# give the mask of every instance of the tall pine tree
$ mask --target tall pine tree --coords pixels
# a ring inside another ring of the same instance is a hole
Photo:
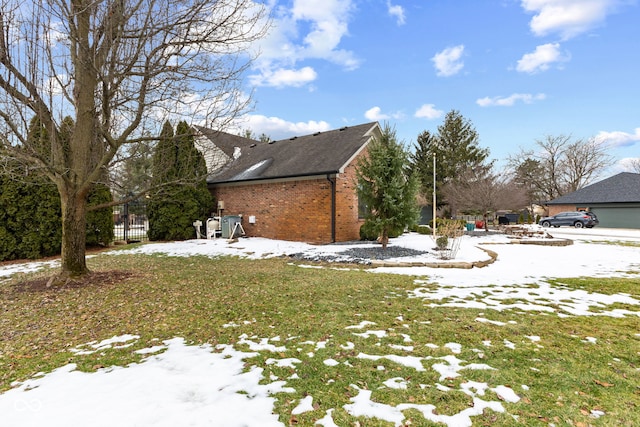
[[[195,237],[195,229],[192,224],[196,220],[205,220],[212,208],[213,202],[212,197],[207,188],[206,179],[207,171],[204,158],[195,146],[192,129],[184,122],[179,123],[174,134],[171,124],[167,121],[163,127],[154,153],[152,169],[153,174],[152,183],[156,189],[151,194],[151,199],[148,206],[149,226],[148,236],[152,240],[182,240]]]
[[[394,231],[412,225],[416,222],[418,213],[415,196],[416,196],[417,183],[408,170],[408,154],[400,143],[396,139],[395,130],[385,124],[380,137],[375,138],[368,144],[368,155],[360,159],[357,165],[358,194],[361,200],[368,208],[369,212],[365,220],[363,227],[371,228],[378,233],[382,247],[386,249],[390,234]]]
[[[33,259],[60,254],[62,239],[61,206],[59,194],[54,183],[47,178],[43,170],[34,168],[27,168],[14,162],[6,165],[12,168],[11,173],[0,175],[0,241],[0,260],[28,258]],[[113,217],[111,208],[93,209],[91,207],[112,201],[109,187],[99,182],[89,193],[89,208],[86,225],[86,246],[107,245],[113,241]],[[39,120],[35,116],[30,123],[28,135],[28,142],[23,149],[31,150],[30,155],[37,156],[45,159],[50,156],[51,146],[48,133]],[[69,117],[65,117],[60,128],[59,136],[65,147],[73,127],[73,120]]]
[[[481,167],[485,162],[489,155],[488,149],[479,147],[479,136],[470,120],[466,119],[455,109],[446,114],[443,124],[439,126],[436,135],[424,130],[417,138],[417,144],[411,158],[413,172],[420,183],[420,191],[426,200],[430,200],[433,193],[433,159],[434,153],[436,158],[436,187],[437,203],[439,207],[447,203],[442,192],[444,185],[465,174],[467,169]]]

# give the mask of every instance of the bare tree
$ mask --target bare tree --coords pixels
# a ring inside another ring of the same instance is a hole
[[[565,151],[562,167],[564,172],[564,188],[566,192],[573,192],[591,183],[605,169],[613,163],[612,157],[607,154],[607,147],[597,142],[592,138],[587,140],[578,140],[570,143]]]
[[[249,97],[240,92],[241,76],[254,58],[248,54],[251,43],[264,35],[269,25],[266,9],[250,0],[36,0],[29,2],[18,0],[0,0],[0,155],[17,159],[46,174],[56,185],[61,196],[63,233],[61,270],[56,279],[62,280],[87,273],[85,257],[85,224],[89,189],[103,177],[108,166],[131,146],[154,138],[166,118],[189,116],[190,120],[221,128],[248,105]],[[34,116],[40,120],[51,141],[47,156],[29,146],[26,127]],[[62,118],[69,115],[74,121],[68,141],[60,137]]]
[[[443,192],[453,210],[474,211],[482,214],[485,219],[485,229],[488,229],[487,215],[499,209],[508,209],[519,210],[528,205],[527,190],[506,175],[502,176],[494,172],[492,164],[481,164],[462,170],[455,179],[445,184]]]
[[[602,171],[612,164],[612,157],[608,155],[606,146],[597,142],[593,139],[583,140],[585,139],[572,140],[571,136],[560,135],[558,136],[547,136],[542,140],[535,140],[539,150],[523,150],[509,158],[509,163],[513,170],[517,181],[530,188],[530,195],[539,199],[551,200],[584,187],[594,181]]]
[[[628,167],[631,172],[638,173],[640,174],[640,158],[633,158],[635,159],[630,159],[627,163]]]

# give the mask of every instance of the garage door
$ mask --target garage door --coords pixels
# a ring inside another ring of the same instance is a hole
[[[629,228],[640,229],[640,208],[636,207],[594,207],[590,210],[596,214],[599,220],[599,227],[614,228]]]

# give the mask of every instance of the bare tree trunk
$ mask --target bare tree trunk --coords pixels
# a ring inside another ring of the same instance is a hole
[[[60,272],[49,280],[48,286],[62,284],[70,279],[79,277],[89,272],[86,263],[85,255],[86,249],[86,228],[87,194],[75,191],[71,188],[64,188],[61,192],[62,234],[61,268]]]
[[[382,245],[383,250],[386,250],[388,244],[389,238],[388,230],[387,227],[383,227],[382,231],[381,232],[381,237],[380,241]]]

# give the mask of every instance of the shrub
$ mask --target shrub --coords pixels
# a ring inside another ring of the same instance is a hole
[[[460,220],[443,220],[436,231],[439,237],[436,240],[436,244],[440,252],[440,257],[444,259],[454,259],[459,248],[460,241],[459,237],[464,234],[464,228],[466,224],[466,221]]]
[[[366,241],[376,241],[380,236],[375,224],[375,219],[371,218],[367,218],[363,224],[360,228],[360,239]],[[388,238],[394,238],[398,237],[403,234],[405,229],[401,226],[391,227]]]
[[[427,225],[417,225],[413,231],[414,231],[420,234],[424,234],[427,235],[432,234],[433,231],[431,227]]]
[[[447,236],[443,235],[444,236],[439,236],[436,240],[436,245],[439,250],[443,250],[447,248],[449,238]]]
[[[378,233],[375,229],[373,222],[369,220],[365,220],[365,221],[360,228],[359,232],[360,236],[360,240],[367,241],[374,241],[378,238]]]
[[[110,207],[89,211],[88,210],[86,218],[87,222],[86,246],[108,246],[114,239],[114,230],[113,209]],[[104,184],[96,184],[89,196],[88,201],[89,206],[112,202],[113,198],[110,189]]]

